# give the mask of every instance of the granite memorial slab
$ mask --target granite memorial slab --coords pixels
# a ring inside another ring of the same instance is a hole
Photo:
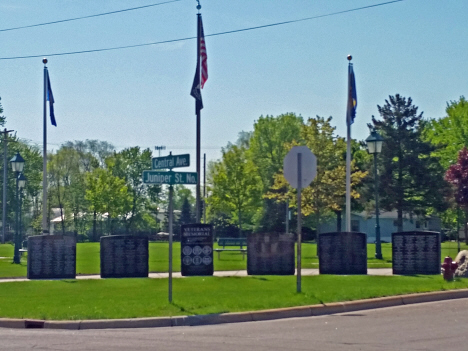
[[[76,279],[76,240],[73,236],[53,235],[41,235],[39,236],[32,236],[28,238],[28,250],[27,273],[28,279]]]
[[[254,233],[247,236],[247,271],[248,275],[295,275],[295,237],[291,234],[269,233]]]
[[[366,234],[357,232],[333,232],[331,233],[324,233],[319,235],[318,251],[319,253],[319,270],[320,274],[350,275],[353,274],[367,274],[367,253]]]
[[[392,233],[392,240],[393,274],[404,275],[413,275],[417,274],[426,275],[433,275],[441,273],[441,248],[440,233],[428,231],[411,231],[405,232]]]
[[[101,237],[100,241],[101,277],[106,278],[148,277],[149,269],[148,261],[149,255],[149,251],[148,238],[126,235],[116,235],[114,236],[107,236]]]

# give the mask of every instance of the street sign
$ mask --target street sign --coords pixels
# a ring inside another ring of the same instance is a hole
[[[170,156],[152,158],[152,169],[156,170],[157,169],[170,169],[180,167],[186,167],[190,166],[190,154],[185,154],[181,155],[168,155]]]
[[[317,161],[316,157],[307,146],[294,146],[288,153],[285,157],[283,163],[283,169],[284,175],[286,179],[290,184],[294,188],[298,189],[298,154],[301,153],[301,188],[304,188],[308,186],[316,176],[317,170]]]
[[[168,172],[160,171],[154,171],[144,170],[142,175],[143,183],[148,184],[168,184],[172,185],[179,184],[191,184],[196,185],[198,177],[196,172],[180,172],[166,171]]]

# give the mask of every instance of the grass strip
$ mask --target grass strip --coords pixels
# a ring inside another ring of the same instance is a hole
[[[192,277],[173,280],[173,303],[168,303],[168,279],[150,279],[146,278],[87,280],[35,281],[4,283],[0,284],[0,318],[28,318],[48,320],[67,320],[106,319],[206,314],[247,311],[355,300],[412,293],[468,288],[468,278],[446,283],[441,276],[340,276],[323,275],[302,277],[302,293],[296,293],[296,276],[212,277]]]
[[[100,274],[100,243],[77,243],[77,257],[76,270],[77,274]],[[20,265],[12,264],[13,250],[13,246],[9,244],[0,244],[0,278],[17,277],[26,277],[27,273],[27,255],[23,256]],[[168,272],[168,261],[169,251],[167,242],[151,242],[149,245],[149,268],[150,272]],[[242,270],[246,270],[247,260],[242,258],[242,254],[239,253],[221,252],[219,260],[217,252],[213,255],[214,261],[214,267],[216,271]],[[382,248],[383,260],[375,259],[375,244],[367,244],[368,268],[392,268],[392,248],[390,243],[383,243]],[[302,246],[302,268],[319,268],[316,243],[304,243]],[[451,242],[443,242],[442,247],[441,259],[447,256],[454,258],[458,254],[457,243]],[[180,271],[180,242],[175,242],[173,248],[173,271]],[[467,250],[468,246],[464,242],[461,246],[461,250]],[[218,248],[217,242],[213,248]]]

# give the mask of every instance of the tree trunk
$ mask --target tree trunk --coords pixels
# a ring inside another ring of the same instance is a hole
[[[397,230],[398,232],[402,232],[403,230],[403,212],[401,206],[397,211],[398,214],[397,219]]]
[[[92,238],[94,239],[91,239],[95,242],[97,242],[97,227],[96,229],[97,223],[97,214],[95,210],[93,213],[93,234]]]
[[[335,212],[337,216],[337,223],[336,221],[337,227],[337,232],[341,232],[342,224],[342,211],[340,210],[336,211]]]

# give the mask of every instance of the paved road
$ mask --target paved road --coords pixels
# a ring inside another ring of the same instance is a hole
[[[0,350],[88,350],[137,351],[141,350],[176,351],[229,351],[248,350],[263,351],[290,350],[351,351],[360,350],[364,351],[377,350],[381,351],[452,350],[464,350],[468,344],[467,326],[468,322],[468,299],[454,300],[363,311],[317,317],[298,318],[261,322],[255,322],[207,326],[142,329],[83,330],[75,331],[40,329],[0,329]]]

